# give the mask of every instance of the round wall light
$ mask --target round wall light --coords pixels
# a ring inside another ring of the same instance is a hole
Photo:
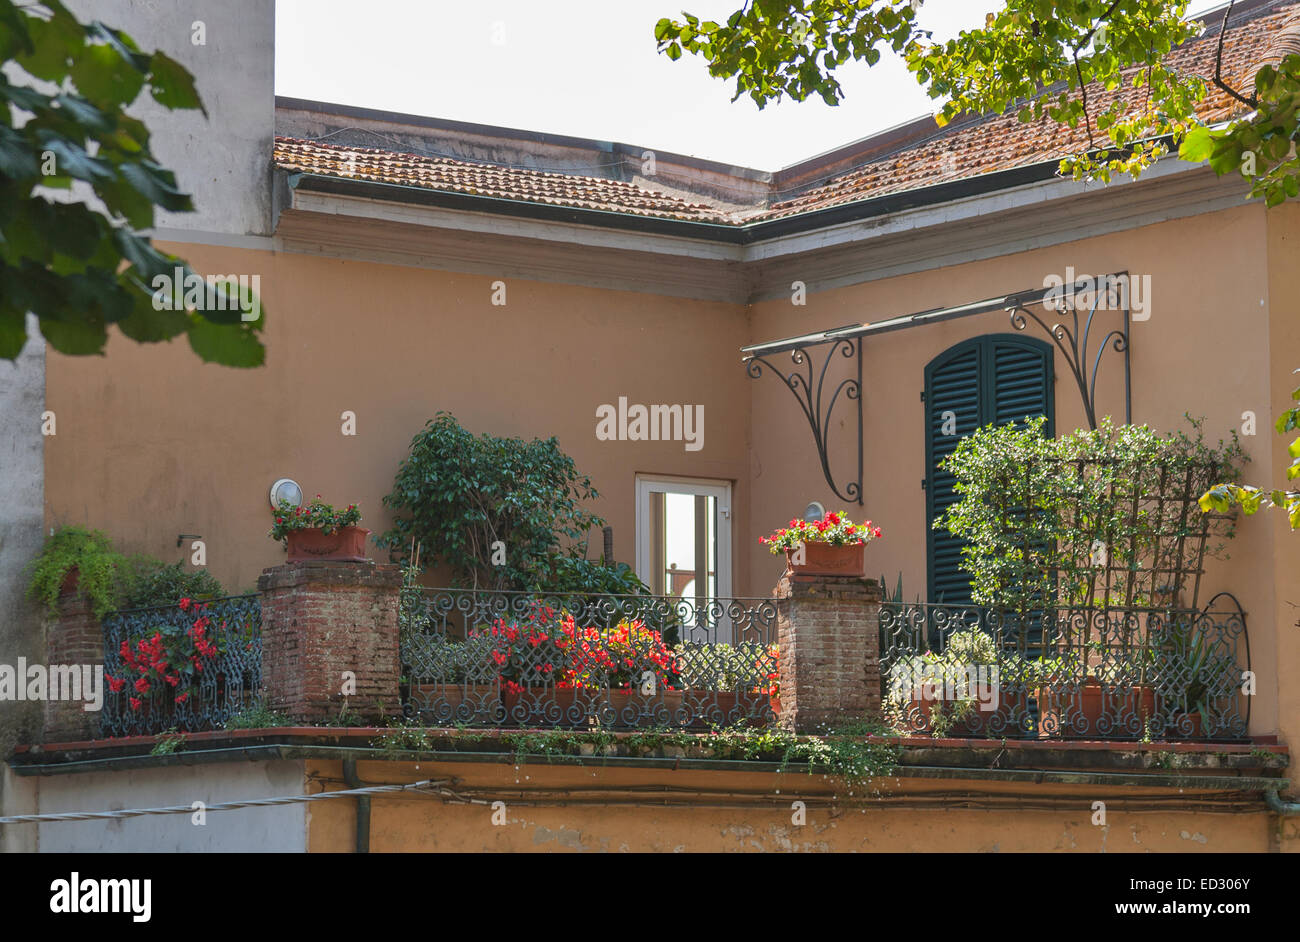
[[[810,523],[818,522],[824,519],[825,515],[825,508],[819,501],[812,501],[807,506],[804,512],[803,517],[804,521]]]
[[[282,478],[275,481],[270,490],[269,498],[272,509],[279,510],[281,501],[287,502],[293,507],[298,507],[302,505],[303,499],[303,491],[299,484],[290,478]]]

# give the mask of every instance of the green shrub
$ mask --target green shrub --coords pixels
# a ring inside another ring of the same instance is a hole
[[[375,540],[404,562],[413,547],[421,547],[434,564],[449,567],[456,583],[479,588],[553,590],[569,556],[585,557],[587,533],[605,521],[581,508],[581,503],[599,496],[588,477],[580,474],[554,438],[530,441],[471,434],[449,414],[441,412],[412,440],[409,453],[399,467],[392,492],[383,501],[395,513],[394,527]],[[505,555],[494,562],[494,543]]]
[[[182,598],[209,599],[226,597],[227,593],[221,583],[205,569],[185,570],[183,562],[168,564],[147,556],[131,557],[128,576],[124,581],[120,608],[142,608],[177,604]]]
[[[986,426],[961,441],[942,466],[956,478],[955,489],[960,496],[934,523],[963,539],[962,562],[972,577],[972,597],[977,603],[1028,611],[1044,605],[1148,606],[1176,597],[1190,573],[1199,567],[1203,553],[1214,556],[1232,533],[1230,522],[1220,517],[1208,521],[1197,511],[1196,500],[1216,480],[1235,477],[1244,454],[1235,440],[1212,448],[1204,443],[1199,422],[1192,422],[1196,438],[1179,433],[1162,438],[1146,426],[1114,425],[1106,418],[1096,430],[1078,430],[1057,440],[1043,437],[1045,418],[1039,417],[1022,426]]]

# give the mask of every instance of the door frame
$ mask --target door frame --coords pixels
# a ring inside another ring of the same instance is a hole
[[[635,512],[636,554],[635,567],[638,577],[650,584],[646,578],[652,558],[651,537],[653,530],[649,520],[651,491],[669,488],[671,493],[676,493],[715,497],[717,502],[717,539],[716,554],[717,598],[732,598],[732,482],[723,480],[637,473],[635,481]]]

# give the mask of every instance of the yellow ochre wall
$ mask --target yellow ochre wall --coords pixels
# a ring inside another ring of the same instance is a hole
[[[1119,810],[1115,793],[1084,795],[1065,787],[1031,786],[1036,802],[1056,798],[1062,806],[1045,810],[888,807],[881,801],[824,803],[835,791],[826,777],[801,773],[681,771],[511,764],[359,762],[358,775],[366,784],[455,779],[451,789],[471,790],[487,804],[453,804],[422,794],[372,798],[370,852],[748,852],[752,851],[1189,852],[1259,852],[1300,849],[1300,823],[1286,818],[1279,829],[1268,813],[1216,814],[1184,809],[1151,812]],[[557,791],[595,785],[606,788],[671,786],[687,790],[780,793],[779,806],[718,807],[721,799],[695,798],[688,807],[608,804],[528,805],[514,799],[521,789],[542,788]],[[352,853],[356,838],[356,804],[346,799],[310,804],[307,847],[310,852]],[[875,785],[885,800],[935,801],[943,792],[1011,792],[987,783],[882,779]],[[307,778],[326,782],[331,790],[343,787],[341,762],[308,761]],[[1106,826],[1093,825],[1093,800],[1108,801]],[[799,799],[806,803],[805,824],[794,826],[792,804]],[[491,800],[504,800],[503,825],[494,824]]]

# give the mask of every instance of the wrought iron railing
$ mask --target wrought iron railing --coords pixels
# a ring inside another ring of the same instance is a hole
[[[1240,740],[1247,737],[1251,694],[1250,655],[1245,616],[1235,598],[1221,593],[1205,609],[1049,609],[1024,615],[970,606],[886,603],[880,612],[882,697],[887,720],[905,731],[966,737],[1131,740]]]
[[[770,599],[696,599],[665,596],[534,594],[464,589],[405,589],[401,605],[401,649],[404,713],[433,725],[631,729],[661,727],[704,730],[741,723],[760,725],[774,721],[776,689],[776,606]]]
[[[102,619],[104,642],[105,700],[101,716],[101,730],[105,736],[146,735],[170,730],[195,731],[222,727],[231,716],[254,703],[261,692],[261,611],[259,595],[246,595],[180,605],[116,611]]]

